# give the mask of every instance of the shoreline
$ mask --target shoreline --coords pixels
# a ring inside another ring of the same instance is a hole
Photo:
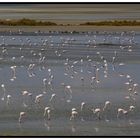
[[[93,31],[101,31],[114,32],[131,31],[140,32],[140,26],[93,26],[85,25],[81,26],[77,25],[66,26],[62,25],[64,26],[60,26],[56,25],[58,26],[0,26],[0,32],[8,32],[6,31],[19,32],[17,31],[21,30],[25,32],[33,32],[38,31],[38,30],[42,32],[53,31],[70,31],[68,32],[75,31],[90,31],[88,32]]]

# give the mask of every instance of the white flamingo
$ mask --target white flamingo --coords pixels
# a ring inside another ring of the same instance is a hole
[[[47,119],[50,120],[51,118],[51,114],[50,116],[51,111],[50,107],[45,107],[44,112],[44,118],[47,114]]]
[[[78,115],[78,112],[77,112],[76,108],[72,108],[70,119],[70,121],[74,120],[77,115]]]
[[[20,112],[19,121],[19,123],[22,123],[24,118],[25,118],[26,114],[26,112]]]

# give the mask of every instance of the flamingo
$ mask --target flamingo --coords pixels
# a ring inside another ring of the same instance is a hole
[[[3,84],[1,84],[1,86],[3,90],[3,97],[0,99],[3,100],[5,99],[6,92],[5,85]]]
[[[70,121],[74,120],[78,113],[76,109],[77,108],[72,108],[71,116],[70,117]]]
[[[20,112],[19,121],[19,123],[23,123],[22,122],[26,115],[26,112]]]
[[[11,79],[9,80],[14,81],[16,78],[16,67],[18,66],[11,66],[10,68],[12,69],[13,73],[13,75]]]
[[[101,114],[100,116],[101,110],[100,108],[93,109],[95,108],[91,109],[92,110],[94,114],[96,114],[97,117],[100,121],[101,118]]]

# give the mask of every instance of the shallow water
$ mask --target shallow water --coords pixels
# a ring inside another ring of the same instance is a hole
[[[26,136],[30,135],[41,136],[39,135],[46,136],[96,136],[109,135],[118,136],[139,135],[140,125],[140,104],[139,85],[135,90],[137,94],[130,93],[133,98],[127,99],[124,97],[129,96],[127,85],[123,84],[128,81],[125,75],[130,75],[132,79],[132,83],[139,83],[140,79],[139,75],[140,63],[139,33],[135,35],[133,32],[125,33],[121,35],[121,33],[103,34],[56,34],[49,34],[42,36],[33,34],[28,36],[22,35],[1,35],[0,40],[1,44],[0,49],[0,74],[1,80],[0,84],[5,84],[6,93],[5,97],[1,86],[0,97],[5,99],[0,101],[0,135],[19,135]],[[100,121],[94,113],[90,110],[93,108],[103,108],[104,104],[108,99],[111,103],[111,106],[103,112],[101,112],[101,119]],[[131,105],[135,106],[134,111],[130,112],[126,115],[121,114],[119,118],[117,118],[117,109],[122,108],[128,110]],[[48,84],[46,88],[43,85],[43,78],[50,79],[48,68],[51,69],[51,75],[53,75],[52,82],[52,89]],[[51,107],[51,121],[43,117],[44,109],[47,106]],[[95,64],[99,71],[99,79],[100,83],[96,83],[96,80],[91,86],[91,77],[95,76]],[[104,62],[97,53],[99,51],[106,61],[107,59],[108,69],[107,79],[106,77],[105,79],[103,71],[105,71]],[[25,111],[27,115],[23,123],[19,124],[18,121],[20,111]],[[72,121],[70,121],[71,111],[72,108],[77,108],[78,116]],[[16,79],[10,80],[12,77],[12,70],[10,66],[16,65]],[[40,94],[44,94],[40,104],[35,103],[35,97]],[[65,91],[63,83],[71,86],[72,93],[70,95],[69,91]],[[115,54],[115,50],[117,53],[116,59],[114,63],[115,68],[113,71],[112,58]],[[25,90],[33,94],[30,96],[23,96],[21,92]],[[80,106],[83,100],[86,104],[82,112],[80,110]],[[12,96],[8,105],[6,96],[9,94]],[[49,101],[53,93],[57,94],[51,102]],[[28,70],[30,64],[35,64],[32,70]],[[132,51],[129,51],[128,46],[131,46]],[[119,74],[124,74],[124,77],[120,77]],[[123,62],[126,65],[118,65]],[[120,46],[125,47],[122,50]],[[83,77],[84,81],[81,80]]]

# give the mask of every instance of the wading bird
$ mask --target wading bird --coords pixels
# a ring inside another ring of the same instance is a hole
[[[51,118],[51,113],[50,115],[51,111],[50,107],[45,107],[44,112],[44,116],[45,118],[47,114],[47,119],[50,120]]]
[[[109,107],[111,104],[111,102],[110,101],[106,101],[103,108],[103,111],[105,111],[105,109]]]
[[[16,78],[16,67],[18,66],[12,66],[10,67],[12,70],[13,74],[11,79],[9,80],[14,81]]]
[[[25,118],[26,114],[26,112],[20,112],[19,121],[19,123],[22,123],[24,118]]]
[[[35,102],[40,108],[41,106],[41,99],[43,98],[43,94],[40,94],[36,96],[35,98]]]
[[[11,95],[7,95],[7,100],[6,103],[8,107],[10,104],[11,98],[12,96]]]
[[[93,109],[95,108],[91,109],[92,110],[94,114],[96,114],[97,117],[100,121],[101,117],[101,109],[99,108]]]
[[[1,84],[1,86],[3,90],[3,98],[2,96],[1,100],[4,100],[6,95],[6,91],[5,86],[4,84]]]
[[[72,108],[70,119],[71,121],[75,119],[75,118],[78,114],[77,110],[75,109],[77,108]]]

